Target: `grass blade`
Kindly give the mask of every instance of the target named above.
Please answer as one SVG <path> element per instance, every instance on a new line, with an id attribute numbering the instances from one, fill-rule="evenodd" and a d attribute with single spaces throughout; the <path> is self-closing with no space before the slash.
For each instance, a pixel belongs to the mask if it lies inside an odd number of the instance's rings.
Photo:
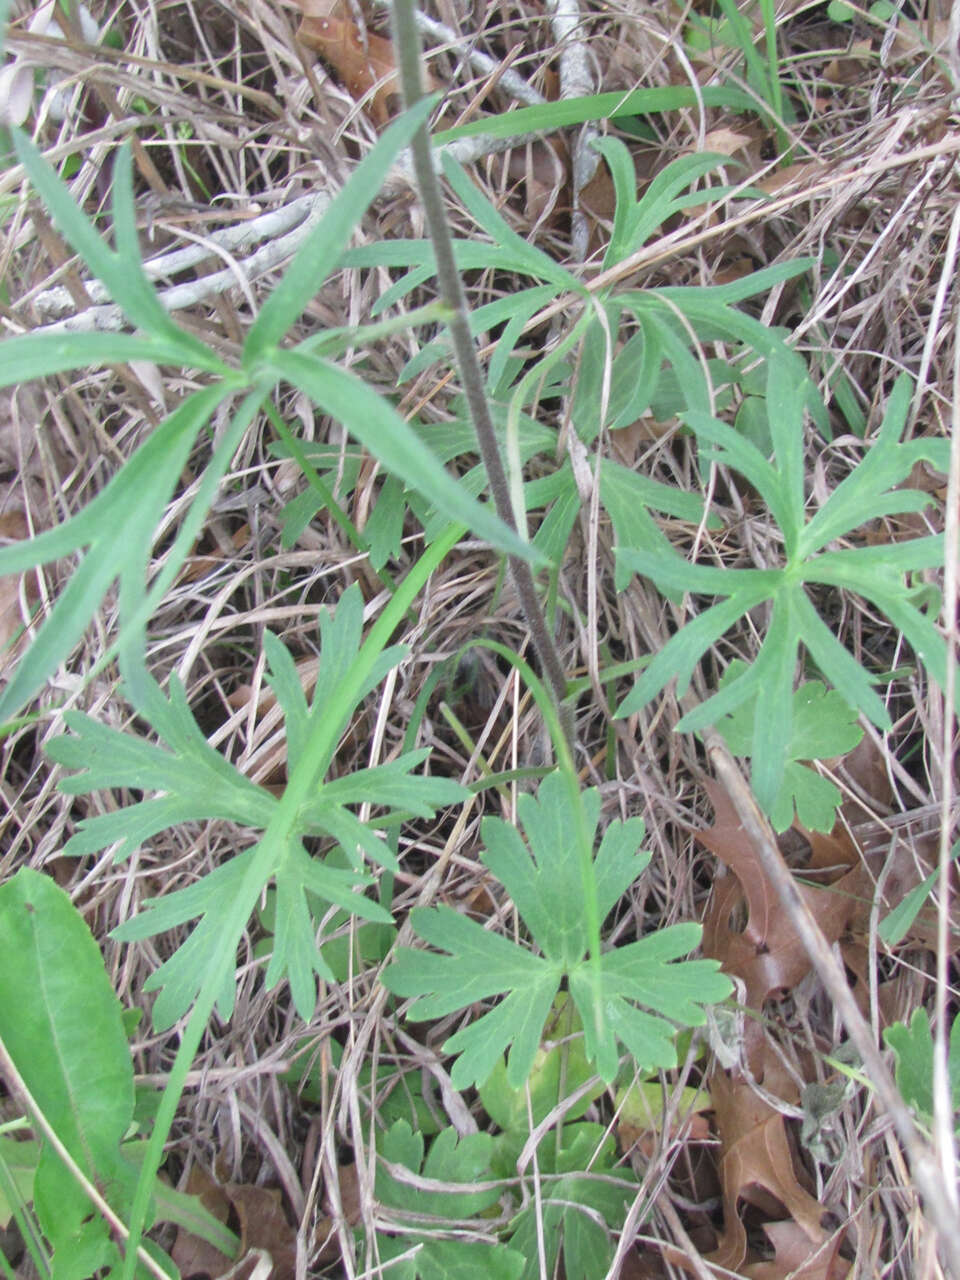
<path id="1" fill-rule="evenodd" d="M 533 133 L 552 132 L 562 128 L 590 121 L 659 113 L 704 105 L 729 108 L 734 111 L 756 111 L 756 100 L 749 94 L 728 87 L 709 86 L 699 89 L 697 93 L 687 86 L 668 86 L 660 88 L 641 89 L 625 93 L 606 93 L 548 103 L 514 111 L 433 134 L 433 145 L 443 145 L 458 139 L 481 135 L 497 138 L 509 138 Z"/>

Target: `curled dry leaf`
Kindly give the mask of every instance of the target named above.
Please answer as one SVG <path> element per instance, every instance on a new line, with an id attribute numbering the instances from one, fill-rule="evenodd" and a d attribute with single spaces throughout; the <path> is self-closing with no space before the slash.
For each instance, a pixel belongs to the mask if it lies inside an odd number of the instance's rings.
<path id="1" fill-rule="evenodd" d="M 807 1244 L 807 1255 L 819 1247 L 826 1238 L 820 1223 L 824 1208 L 799 1181 L 784 1115 L 757 1093 L 753 1085 L 738 1075 L 717 1071 L 711 1076 L 710 1089 L 721 1146 L 720 1170 L 725 1228 L 716 1249 L 707 1260 L 736 1272 L 747 1256 L 747 1233 L 739 1209 L 741 1200 L 772 1216 L 779 1215 L 785 1210 Z M 797 1088 L 775 1056 L 765 1045 L 758 1075 L 763 1077 L 764 1088 L 794 1105 L 798 1100 Z"/>
<path id="2" fill-rule="evenodd" d="M 171 1254 L 184 1280 L 201 1275 L 217 1280 L 230 1276 L 238 1280 L 252 1280 L 252 1276 L 269 1276 L 269 1280 L 293 1280 L 296 1270 L 296 1230 L 287 1220 L 280 1191 L 231 1182 L 221 1185 L 199 1166 L 193 1166 L 186 1191 L 198 1196 L 208 1211 L 240 1234 L 241 1246 L 236 1264 L 205 1241 L 180 1227 Z"/>
<path id="3" fill-rule="evenodd" d="M 304 15 L 296 34 L 297 40 L 307 48 L 319 54 L 331 67 L 352 96 L 359 101 L 372 91 L 369 114 L 381 128 L 395 113 L 395 105 L 400 101 L 401 93 L 391 41 L 375 34 L 361 31 L 356 22 L 348 0 L 297 0 L 297 6 Z"/>
<path id="4" fill-rule="evenodd" d="M 717 783 L 706 783 L 717 818 L 714 827 L 696 834 L 697 841 L 721 859 L 733 875 L 719 878 L 714 885 L 704 921 L 703 954 L 721 961 L 724 971 L 743 980 L 746 988 L 745 1004 L 758 1011 L 770 994 L 796 986 L 809 972 L 810 962 L 786 911 L 764 871 L 761 859 L 738 821 L 729 798 Z M 839 940 L 870 884 L 858 854 L 846 835 L 824 836 L 811 833 L 805 836 L 810 852 L 803 871 L 807 879 L 815 876 L 824 885 L 798 884 L 798 890 L 814 914 L 829 943 Z"/>

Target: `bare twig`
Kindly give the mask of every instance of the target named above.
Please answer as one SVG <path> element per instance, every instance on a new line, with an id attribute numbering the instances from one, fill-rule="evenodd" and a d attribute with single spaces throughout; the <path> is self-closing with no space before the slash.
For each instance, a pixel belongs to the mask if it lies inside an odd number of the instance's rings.
<path id="1" fill-rule="evenodd" d="M 552 29 L 560 51 L 560 99 L 582 98 L 596 93 L 595 78 L 591 71 L 579 0 L 547 0 L 547 10 L 551 17 Z M 588 123 L 578 130 L 572 148 L 572 205 L 571 248 L 577 261 L 584 261 L 587 255 L 590 229 L 589 222 L 580 206 L 580 193 L 593 177 L 599 164 L 599 156 L 592 146 L 592 140 L 600 135 L 596 124 Z"/>
<path id="2" fill-rule="evenodd" d="M 908 1108 L 897 1089 L 868 1024 L 858 1008 L 842 968 L 808 905 L 802 898 L 770 828 L 730 752 L 716 730 L 703 730 L 709 758 L 734 806 L 744 830 L 758 854 L 765 874 L 769 878 L 812 964 L 829 995 L 859 1055 L 879 1101 L 889 1116 L 906 1154 L 928 1219 L 937 1233 L 946 1267 L 955 1280 L 960 1280 L 960 1235 L 956 1228 L 956 1211 L 935 1155 L 919 1133 Z"/>

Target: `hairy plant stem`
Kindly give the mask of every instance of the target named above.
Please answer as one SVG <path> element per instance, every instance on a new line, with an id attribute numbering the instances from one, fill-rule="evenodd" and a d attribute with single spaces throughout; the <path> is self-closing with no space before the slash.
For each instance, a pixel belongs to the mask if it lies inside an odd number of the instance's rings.
<path id="1" fill-rule="evenodd" d="M 448 325 L 461 382 L 497 513 L 502 521 L 519 534 L 510 497 L 509 487 L 483 383 L 483 376 L 470 329 L 465 295 L 456 263 L 440 185 L 433 167 L 428 131 L 424 126 L 415 133 L 411 146 L 414 171 L 435 255 L 440 294 L 450 313 Z M 508 559 L 524 618 L 559 712 L 567 740 L 572 744 L 574 735 L 572 707 L 563 703 L 568 689 L 564 670 L 537 596 L 532 572 L 527 561 L 512 555 Z M 419 33 L 416 23 L 413 0 L 392 0 L 394 36 L 404 102 L 408 109 L 423 98 Z"/>

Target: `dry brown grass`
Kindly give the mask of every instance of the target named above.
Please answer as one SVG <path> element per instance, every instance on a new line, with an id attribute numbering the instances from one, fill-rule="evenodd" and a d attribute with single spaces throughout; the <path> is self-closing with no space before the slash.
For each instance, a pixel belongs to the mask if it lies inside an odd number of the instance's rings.
<path id="1" fill-rule="evenodd" d="M 809 289 L 778 289 L 762 308 L 765 321 L 787 327 L 824 385 L 840 371 L 871 426 L 898 371 L 919 375 L 914 427 L 948 435 L 954 408 L 955 299 L 951 280 L 938 300 L 943 254 L 958 194 L 953 86 L 936 60 L 918 49 L 849 49 L 868 29 L 830 23 L 822 4 L 787 4 L 779 29 L 795 65 L 805 121 L 793 130 L 793 168 L 777 170 L 761 127 L 750 126 L 735 177 L 768 182 L 773 203 L 744 200 L 652 247 L 632 283 L 709 283 L 732 272 L 810 254 L 818 261 Z M 50 159 L 79 158 L 73 190 L 93 214 L 105 202 L 112 146 L 135 129 L 144 256 L 177 249 L 338 184 L 377 135 L 365 108 L 294 43 L 295 11 L 282 4 L 202 0 L 94 6 L 120 42 L 96 50 L 11 29 L 7 48 L 61 73 L 68 102 L 62 121 L 39 96 L 35 132 Z M 455 1094 L 436 1051 L 450 1027 L 431 1027 L 426 1045 L 395 1024 L 373 969 L 324 990 L 309 1028 L 292 1013 L 285 986 L 265 994 L 251 934 L 242 948 L 236 1013 L 228 1026 L 214 1021 L 190 1077 L 167 1168 L 184 1185 L 193 1165 L 215 1168 L 220 1179 L 282 1187 L 310 1274 L 364 1275 L 373 1258 L 351 1259 L 349 1221 L 389 1226 L 375 1204 L 361 1072 L 402 1073 L 464 1132 L 476 1122 L 472 1099 Z M 211 742 L 258 782 L 282 781 L 285 753 L 278 718 L 254 713 L 264 674 L 256 659 L 267 625 L 306 661 L 316 650 L 316 612 L 359 578 L 375 615 L 383 602 L 372 576 L 330 520 L 315 519 L 290 551 L 280 549 L 279 511 L 303 484 L 295 466 L 270 454 L 266 420 L 249 431 L 191 564 L 151 621 L 150 661 L 159 678 L 176 669 Z M 84 645 L 39 702 L 43 714 L 3 742 L 0 878 L 24 864 L 54 872 L 84 910 L 124 1004 L 149 1007 L 142 985 L 183 938 L 120 947 L 107 935 L 147 897 L 188 885 L 246 841 L 223 822 L 178 829 L 154 840 L 126 865 L 58 856 L 78 819 L 123 804 L 125 796 L 63 797 L 42 746 L 61 731 L 60 711 L 77 705 L 117 728 L 130 722 L 109 673 L 82 680 L 116 631 L 108 599 Z M 32 529 L 45 529 L 90 500 L 190 383 L 126 368 L 53 379 L 6 397 L 0 431 L 3 510 L 24 509 Z M 622 905 L 621 930 L 699 919 L 716 867 L 690 835 L 704 823 L 703 756 L 693 739 L 670 732 L 680 714 L 671 698 L 629 733 L 593 697 L 582 700 L 577 719 L 585 780 L 602 787 L 605 817 L 644 815 L 654 856 L 641 899 Z M 895 1137 L 862 1089 L 838 1113 L 843 1155 L 833 1167 L 808 1165 L 817 1196 L 846 1227 L 852 1276 L 936 1277 L 938 1268 Z M 336 759 L 340 772 L 389 758 L 398 750 L 420 687 L 435 663 L 481 633 L 524 650 L 515 602 L 485 550 L 464 545 L 436 576 L 402 639 L 412 656 L 354 724 Z M 839 765 L 836 776 L 863 804 L 847 811 L 855 837 L 884 854 L 924 855 L 935 827 L 943 772 L 940 701 L 917 674 L 895 694 L 896 731 L 875 745 L 872 779 Z M 570 607 L 561 631 L 561 657 L 574 675 L 596 670 L 598 642 L 623 659 L 659 649 L 676 624 L 677 612 L 640 582 L 616 596 L 607 528 L 584 523 L 576 530 L 558 590 Z M 583 4 L 590 70 L 603 90 L 707 80 L 738 62 L 730 50 L 693 61 L 680 43 L 681 5 Z M 494 770 L 542 760 L 541 728 L 531 702 L 486 658 L 476 694 L 456 709 L 477 744 L 471 757 L 431 702 L 419 733 L 438 771 L 473 780 L 479 751 Z M 57 284 L 67 287 L 71 315 L 87 309 L 87 282 L 58 233 L 26 202 L 20 169 L 0 175 L 0 194 L 13 200 L 0 255 L 5 331 L 24 332 L 57 318 L 36 305 Z M 571 262 L 567 139 L 549 138 L 478 159 L 472 173 L 516 230 L 562 261 Z M 416 902 L 470 903 L 483 889 L 477 822 L 484 811 L 511 815 L 511 796 L 494 791 L 436 830 L 405 829 L 395 905 L 399 922 Z M 442 0 L 428 12 L 549 97 L 556 91 L 557 53 L 549 20 L 528 0 L 468 8 Z M 693 1202 L 709 1150 L 663 1141 L 652 1158 L 631 1156 L 654 1205 L 635 1235 L 704 1250 L 717 1195 Z M 814 976 L 770 1010 L 772 1036 L 801 1076 L 807 1059 L 797 1047 L 843 1038 Z M 246 288 L 225 289 L 180 311 L 180 320 L 214 347 L 234 356 L 252 313 L 277 275 L 269 269 Z M 700 544 L 721 565 L 766 563 L 769 535 L 748 494 L 731 484 L 718 493 L 726 527 Z M 934 957 L 925 948 L 883 957 L 872 938 L 865 978 L 900 1017 L 931 996 Z M 388 274 L 345 272 L 322 289 L 299 332 L 366 320 Z M 466 68 L 460 47 L 435 55 L 432 72 L 449 91 L 443 123 L 510 105 L 509 95 Z M 692 149 L 709 146 L 721 113 L 684 111 L 662 120 L 657 141 L 636 142 L 641 176 Z M 669 432 L 634 444 L 638 465 L 667 483 L 699 487 L 694 453 Z M 847 643 L 898 660 L 897 638 L 857 600 L 823 603 Z M 399 182 L 364 221 L 360 241 L 425 234 L 413 192 Z M 838 416 L 833 444 L 809 440 L 815 495 L 830 491 L 858 455 Z M 321 1099 L 306 1104 L 279 1076 L 296 1063 L 328 1061 L 332 1039 L 344 1048 L 340 1069 L 325 1074 Z M 142 1029 L 135 1046 L 137 1071 L 153 1083 L 164 1081 L 178 1038 Z M 387 391 L 417 346 L 409 334 L 382 343 L 363 375 Z M 428 371 L 405 391 L 405 404 L 442 419 L 454 390 Z M 339 442 L 338 427 L 295 398 L 279 407 L 306 440 Z M 586 272 L 606 236 L 609 200 L 600 178 L 582 196 L 593 217 Z M 747 627 L 717 648 L 717 665 L 757 652 Z M 512 287 L 509 279 L 484 275 L 469 282 L 476 306 Z M 201 446 L 167 519 L 172 528 L 206 457 Z M 369 466 L 355 496 L 352 517 L 360 524 L 377 480 Z M 45 571 L 40 598 L 54 598 L 70 564 Z M 225 252 L 212 251 L 193 276 L 230 267 Z M 318 1220 L 332 1244 L 317 1255 Z M 469 236 L 471 224 L 451 208 L 456 229 Z M 547 320 L 529 338 L 545 341 Z"/>

